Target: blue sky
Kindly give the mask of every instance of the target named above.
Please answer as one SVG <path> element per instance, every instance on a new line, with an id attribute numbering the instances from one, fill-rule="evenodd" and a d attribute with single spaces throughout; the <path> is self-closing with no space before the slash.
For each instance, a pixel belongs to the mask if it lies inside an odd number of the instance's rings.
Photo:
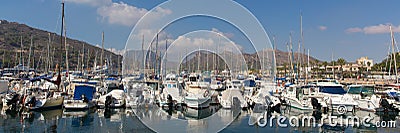
<path id="1" fill-rule="evenodd" d="M 371 0 L 311 1 L 286 0 L 286 1 L 277 0 L 259 1 L 237 0 L 237 2 L 252 12 L 259 20 L 264 27 L 272 40 L 273 34 L 277 39 L 277 48 L 286 52 L 286 44 L 289 40 L 289 33 L 292 32 L 293 36 L 294 47 L 297 48 L 297 42 L 300 38 L 300 13 L 303 13 L 303 21 L 304 43 L 306 49 L 310 49 L 311 55 L 322 60 L 331 60 L 332 52 L 335 59 L 342 57 L 349 61 L 353 61 L 362 56 L 367 56 L 379 62 L 387 55 L 388 47 L 390 43 L 390 36 L 387 26 L 392 23 L 396 39 L 400 30 L 400 18 L 397 13 L 400 12 L 400 1 L 393 0 L 375 1 Z M 105 47 L 119 50 L 123 49 L 130 33 L 136 21 L 146 12 L 164 1 L 156 0 L 124 0 L 120 1 L 114 0 L 66 0 L 66 20 L 67 36 L 79 40 L 85 41 L 93 45 L 101 43 L 101 32 L 105 31 Z M 60 29 L 60 24 L 61 0 L 18 0 L 16 1 L 3 1 L 0 5 L 0 19 L 22 23 L 26 24 L 33 27 L 59 33 Z M 223 22 L 204 17 L 192 17 L 175 23 L 165 30 L 173 39 L 190 30 L 194 30 L 198 29 L 209 30 L 216 29 L 231 36 L 229 38 L 236 43 L 246 45 L 248 42 L 240 32 L 233 26 Z"/>

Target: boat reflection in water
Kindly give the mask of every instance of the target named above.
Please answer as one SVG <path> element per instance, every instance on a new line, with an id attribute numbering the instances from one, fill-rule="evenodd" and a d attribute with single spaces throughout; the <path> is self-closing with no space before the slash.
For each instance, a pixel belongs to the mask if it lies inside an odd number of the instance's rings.
<path id="1" fill-rule="evenodd" d="M 155 131 L 162 131 L 168 128 L 168 132 L 215 132 L 221 130 L 232 121 L 237 118 L 238 114 L 240 114 L 240 109 L 223 109 L 219 106 L 209 106 L 208 108 L 200 109 L 184 108 L 177 110 L 164 110 L 156 107 L 144 109 L 140 108 L 134 109 L 135 113 L 136 113 L 138 118 L 145 123 Z"/>
<path id="2" fill-rule="evenodd" d="M 134 116 L 132 111 L 123 109 L 115 109 L 107 110 L 101 109 L 95 110 L 95 109 L 83 111 L 66 111 L 62 109 L 53 110 L 37 112 L 33 111 L 28 112 L 18 111 L 20 110 L 1 109 L 0 116 L 0 131 L 13 132 L 65 132 L 69 133 L 82 132 L 153 132 L 144 125 Z"/>

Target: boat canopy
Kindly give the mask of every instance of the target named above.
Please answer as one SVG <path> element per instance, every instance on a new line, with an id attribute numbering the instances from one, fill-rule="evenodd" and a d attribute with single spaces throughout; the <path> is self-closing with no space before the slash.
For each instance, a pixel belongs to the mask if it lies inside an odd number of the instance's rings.
<path id="1" fill-rule="evenodd" d="M 74 92 L 74 96 L 73 98 L 74 100 L 78 100 L 82 99 L 82 95 L 86 95 L 85 96 L 88 100 L 92 100 L 93 98 L 93 94 L 95 93 L 96 89 L 94 86 L 88 85 L 76 85 L 75 88 Z"/>
<path id="2" fill-rule="evenodd" d="M 320 92 L 332 94 L 346 94 L 346 91 L 342 88 L 344 87 L 338 86 L 320 86 Z"/>

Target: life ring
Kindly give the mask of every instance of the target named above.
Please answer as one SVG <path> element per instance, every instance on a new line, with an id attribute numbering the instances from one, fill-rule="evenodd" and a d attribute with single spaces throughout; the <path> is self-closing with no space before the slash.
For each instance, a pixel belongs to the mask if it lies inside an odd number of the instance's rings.
<path id="1" fill-rule="evenodd" d="M 206 90 L 203 96 L 206 97 L 209 95 L 209 91 L 207 90 Z"/>

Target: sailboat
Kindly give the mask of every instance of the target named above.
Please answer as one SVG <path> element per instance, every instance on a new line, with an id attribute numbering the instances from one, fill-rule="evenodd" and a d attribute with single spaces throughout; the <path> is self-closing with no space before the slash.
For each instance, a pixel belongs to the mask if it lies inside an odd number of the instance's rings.
<path id="1" fill-rule="evenodd" d="M 61 80 L 61 68 L 60 68 L 57 63 L 56 68 L 57 71 L 58 69 L 58 75 L 55 80 L 51 80 L 46 78 L 44 78 L 45 82 L 45 84 L 40 87 L 38 92 L 32 92 L 33 94 L 28 98 L 26 98 L 25 107 L 30 110 L 43 110 L 61 108 L 63 104 L 64 98 L 63 94 L 65 93 L 61 91 L 60 92 Z M 64 25 L 65 21 L 64 10 L 64 6 L 65 4 L 63 0 L 62 3 L 62 15 L 61 19 L 62 23 L 61 29 L 60 44 L 65 44 L 65 47 L 67 47 L 66 38 L 66 33 Z M 56 85 L 58 89 L 52 90 L 51 88 L 52 85 Z M 66 59 L 67 71 L 68 73 L 68 58 Z M 66 53 L 66 57 L 68 57 L 68 52 L 67 50 Z M 63 36 L 65 40 L 63 41 Z M 65 36 L 62 35 L 65 34 Z"/>
<path id="2" fill-rule="evenodd" d="M 393 32 L 391 25 L 389 27 L 391 35 L 392 54 L 394 62 L 394 69 L 395 73 L 396 83 L 392 84 L 389 84 L 389 86 L 388 90 L 385 91 L 387 97 L 384 99 L 380 100 L 380 108 L 377 109 L 377 111 L 383 111 L 394 110 L 398 112 L 400 111 L 400 94 L 399 89 L 400 87 L 398 74 L 397 67 L 397 63 L 396 56 L 397 54 L 394 49 L 395 49 L 395 40 Z"/>
<path id="3" fill-rule="evenodd" d="M 32 92 L 32 95 L 29 95 L 26 99 L 24 104 L 27 109 L 30 110 L 44 110 L 61 108 L 63 104 L 64 98 L 62 95 L 64 93 L 59 91 L 54 87 L 50 86 L 55 85 L 60 86 L 61 80 L 61 76 L 59 71 L 59 73 L 56 80 L 55 81 L 47 79 L 44 79 L 48 81 L 46 82 L 45 80 L 45 84 L 39 87 L 38 92 Z M 58 68 L 58 66 L 55 67 Z"/>

